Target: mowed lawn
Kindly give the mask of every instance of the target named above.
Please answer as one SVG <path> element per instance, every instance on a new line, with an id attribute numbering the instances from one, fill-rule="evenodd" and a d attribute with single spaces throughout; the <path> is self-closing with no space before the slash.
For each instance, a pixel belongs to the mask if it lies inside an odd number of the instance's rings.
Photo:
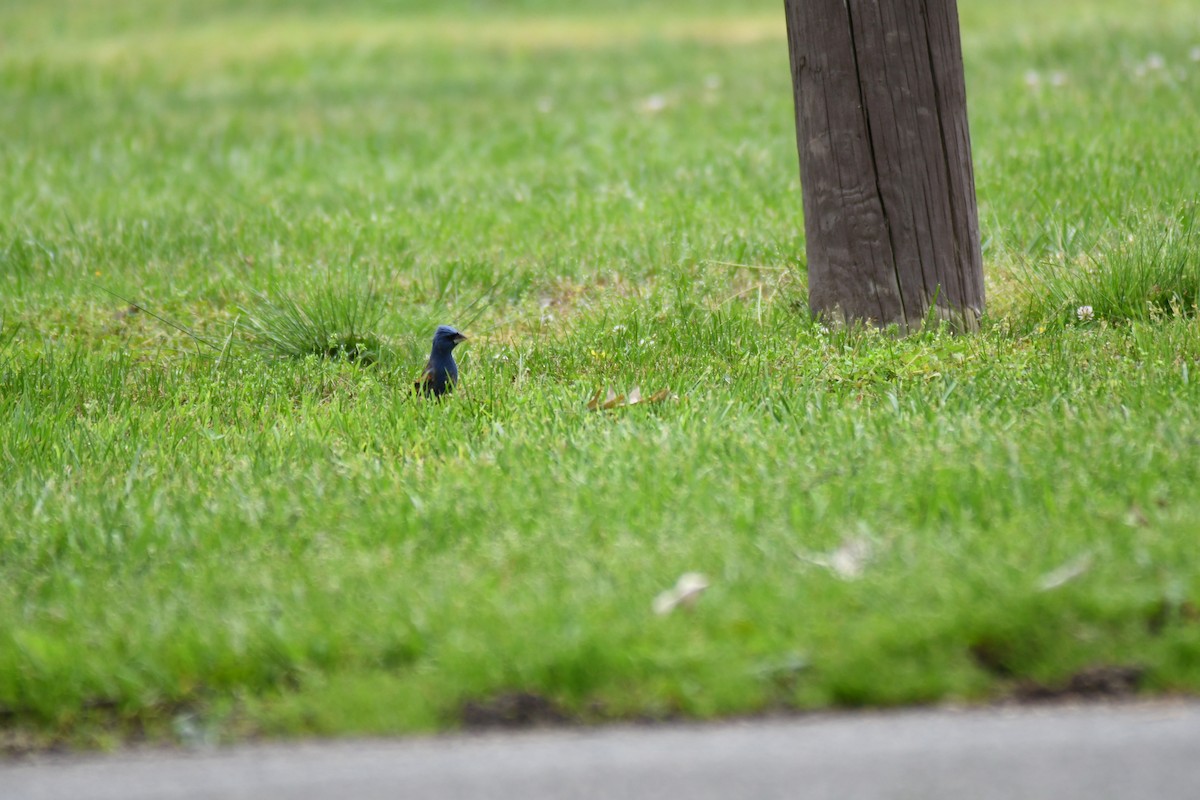
<path id="1" fill-rule="evenodd" d="M 1193 2 L 959 0 L 990 308 L 979 335 L 828 330 L 807 314 L 800 193 L 783 9 L 773 2 L 334 2 L 330 0 L 8 0 L 0 19 L 0 751 L 153 739 L 191 744 L 266 735 L 396 733 L 501 723 L 710 717 L 833 707 L 1200 690 L 1200 227 L 1200 21 Z M 460 390 L 441 404 L 411 397 L 436 324 L 460 326 Z M 673 607 L 660 596 L 692 572 L 708 587 Z M 317 328 L 314 356 L 277 344 L 280 333 Z M 592 411 L 588 401 L 637 389 L 645 401 Z"/>

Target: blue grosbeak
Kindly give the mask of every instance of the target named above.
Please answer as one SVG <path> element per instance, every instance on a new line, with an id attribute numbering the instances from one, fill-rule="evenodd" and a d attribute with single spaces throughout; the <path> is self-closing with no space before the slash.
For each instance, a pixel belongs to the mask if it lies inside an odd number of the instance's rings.
<path id="1" fill-rule="evenodd" d="M 455 346 L 468 338 L 452 327 L 443 324 L 437 328 L 433 337 L 431 354 L 423 373 L 415 383 L 415 388 L 417 392 L 426 396 L 438 397 L 451 391 L 458 380 L 458 371 L 452 352 Z"/>

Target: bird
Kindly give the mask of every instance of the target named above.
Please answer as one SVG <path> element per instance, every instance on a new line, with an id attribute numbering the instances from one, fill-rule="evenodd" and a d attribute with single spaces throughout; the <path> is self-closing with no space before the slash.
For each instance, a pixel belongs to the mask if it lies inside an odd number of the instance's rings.
<path id="1" fill-rule="evenodd" d="M 413 386 L 419 394 L 429 397 L 439 397 L 451 391 L 458 380 L 458 371 L 453 355 L 453 349 L 468 338 L 451 326 L 441 324 L 436 330 L 433 336 L 431 354 L 423 372 Z"/>

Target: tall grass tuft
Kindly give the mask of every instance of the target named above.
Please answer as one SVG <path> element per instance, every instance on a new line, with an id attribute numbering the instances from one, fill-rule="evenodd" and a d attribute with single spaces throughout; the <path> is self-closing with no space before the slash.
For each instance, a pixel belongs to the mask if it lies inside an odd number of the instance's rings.
<path id="1" fill-rule="evenodd" d="M 383 302 L 374 288 L 368 284 L 360 287 L 327 287 L 317 290 L 303 302 L 287 293 L 272 297 L 260 293 L 255 303 L 241 308 L 248 333 L 247 340 L 252 348 L 272 356 L 301 359 L 312 356 L 350 361 L 363 364 L 373 364 L 380 360 L 383 353 L 383 343 L 376 331 L 384 312 Z"/>
<path id="2" fill-rule="evenodd" d="M 1195 315 L 1200 301 L 1200 242 L 1196 230 L 1196 206 L 1195 202 L 1185 205 L 1173 219 L 1147 221 L 1107 238 L 1092 251 L 1077 259 L 1044 262 L 1027 280 L 1030 316 L 1038 322 L 1061 323 L 1100 321 L 1140 321 L 1178 315 Z"/>

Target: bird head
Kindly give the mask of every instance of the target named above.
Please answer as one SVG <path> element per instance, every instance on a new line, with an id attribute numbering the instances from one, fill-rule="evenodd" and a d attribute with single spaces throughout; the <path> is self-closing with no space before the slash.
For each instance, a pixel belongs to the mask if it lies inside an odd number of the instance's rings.
<path id="1" fill-rule="evenodd" d="M 436 330 L 433 339 L 433 343 L 435 347 L 441 346 L 451 349 L 468 338 L 450 325 L 440 325 Z"/>

